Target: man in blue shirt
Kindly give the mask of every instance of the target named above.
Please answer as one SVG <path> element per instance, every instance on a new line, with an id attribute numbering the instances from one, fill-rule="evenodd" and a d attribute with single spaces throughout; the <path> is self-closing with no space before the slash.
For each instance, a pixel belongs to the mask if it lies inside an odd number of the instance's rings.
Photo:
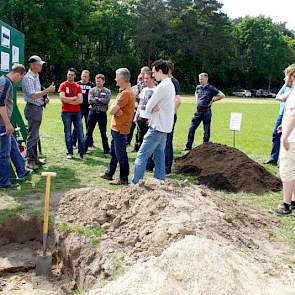
<path id="1" fill-rule="evenodd" d="M 44 97 L 50 93 L 55 91 L 55 87 L 53 82 L 48 88 L 42 90 L 39 78 L 39 73 L 41 72 L 43 64 L 45 63 L 39 56 L 35 55 L 29 58 L 29 63 L 30 69 L 24 77 L 22 83 L 22 87 L 26 104 L 24 112 L 26 118 L 28 122 L 28 133 L 26 149 L 27 153 L 28 167 L 33 170 L 38 169 L 38 167 L 44 164 L 38 157 L 37 147 L 39 140 L 39 132 L 41 124 L 43 111 L 44 106 L 50 102 L 48 97 L 44 99 Z"/>
<path id="2" fill-rule="evenodd" d="M 222 99 L 226 96 L 224 94 L 213 86 L 208 83 L 208 73 L 200 73 L 199 76 L 199 81 L 200 85 L 197 85 L 195 95 L 196 99 L 197 111 L 194 115 L 192 119 L 190 129 L 189 127 L 188 139 L 185 150 L 191 150 L 194 141 L 195 131 L 199 126 L 202 121 L 203 123 L 204 131 L 203 142 L 209 142 L 210 137 L 211 119 L 212 115 L 211 108 L 212 103 Z"/>
<path id="3" fill-rule="evenodd" d="M 284 81 L 285 79 L 285 83 L 278 93 L 276 97 L 277 100 L 281 101 L 280 106 L 279 113 L 273 130 L 272 141 L 272 147 L 271 156 L 270 158 L 265 164 L 277 165 L 279 157 L 280 147 L 280 143 L 281 133 L 279 133 L 277 129 L 282 123 L 283 116 L 285 112 L 285 102 L 289 95 L 291 91 L 292 87 L 292 81 L 289 76 L 285 76 Z"/>

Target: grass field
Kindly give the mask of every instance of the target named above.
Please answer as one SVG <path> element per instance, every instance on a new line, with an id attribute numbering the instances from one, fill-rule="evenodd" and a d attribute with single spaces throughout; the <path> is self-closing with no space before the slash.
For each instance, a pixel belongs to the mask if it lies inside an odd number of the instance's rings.
<path id="1" fill-rule="evenodd" d="M 66 160 L 63 126 L 60 116 L 60 103 L 58 99 L 52 99 L 51 104 L 45 109 L 41 132 L 43 154 L 48 163 L 43 169 L 57 172 L 58 176 L 54 179 L 52 188 L 55 193 L 64 192 L 70 189 L 87 186 L 93 186 L 114 189 L 105 181 L 99 178 L 99 174 L 104 172 L 109 160 L 108 156 L 103 155 L 98 128 L 94 134 L 95 143 L 100 148 L 91 152 L 82 160 L 76 154 L 76 158 L 72 160 Z M 269 157 L 273 124 L 278 112 L 278 103 L 271 100 L 253 100 L 228 98 L 223 101 L 213 104 L 212 141 L 225 144 L 232 145 L 233 139 L 232 133 L 229 129 L 229 122 L 230 112 L 243 112 L 242 130 L 237 135 L 237 147 L 255 160 L 261 163 Z M 31 199 L 43 199 L 44 182 L 39 171 L 32 176 L 31 182 L 23 184 L 18 191 L 0 190 L 0 221 L 14 215 L 19 214 L 25 211 L 33 213 L 40 212 L 41 208 L 32 204 Z M 195 109 L 193 97 L 185 97 L 179 111 L 174 138 L 175 157 L 182 155 L 185 145 L 190 121 Z M 225 194 L 226 196 L 265 210 L 277 204 L 281 197 L 281 193 L 273 193 L 260 196 L 241 194 Z M 295 217 L 284 218 L 275 235 L 277 239 L 287 240 L 295 244 Z M 195 145 L 202 143 L 202 125 L 195 136 Z M 131 177 L 133 173 L 133 165 L 136 155 L 128 147 L 131 166 Z M 173 173 L 170 178 L 183 179 L 185 178 Z M 272 173 L 277 174 L 277 169 L 273 167 L 267 167 Z M 24 104 L 20 98 L 19 106 L 23 113 Z"/>

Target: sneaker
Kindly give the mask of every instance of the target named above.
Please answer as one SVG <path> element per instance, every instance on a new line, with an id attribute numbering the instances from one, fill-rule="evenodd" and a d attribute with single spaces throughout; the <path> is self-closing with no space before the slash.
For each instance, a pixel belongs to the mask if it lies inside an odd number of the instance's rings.
<path id="1" fill-rule="evenodd" d="M 8 184 L 10 185 L 0 186 L 0 189 L 16 189 L 20 186 L 17 184 Z"/>
<path id="2" fill-rule="evenodd" d="M 37 159 L 39 160 L 35 161 L 35 164 L 39 166 L 42 166 L 46 164 L 46 163 L 45 159 Z"/>
<path id="3" fill-rule="evenodd" d="M 294 210 L 295 210 L 295 201 L 291 201 L 291 209 Z"/>
<path id="4" fill-rule="evenodd" d="M 279 164 L 277 162 L 271 159 L 267 160 L 269 161 L 264 162 L 264 164 L 268 164 L 271 165 L 276 166 Z"/>
<path id="5" fill-rule="evenodd" d="M 288 215 L 292 213 L 291 205 L 290 205 L 286 203 L 282 202 L 278 207 L 277 209 L 273 209 L 273 212 L 278 215 Z"/>
<path id="6" fill-rule="evenodd" d="M 39 169 L 39 166 L 34 162 L 29 162 L 28 161 L 27 166 L 30 170 L 35 170 Z"/>
<path id="7" fill-rule="evenodd" d="M 67 154 L 67 159 L 73 159 L 73 155 L 71 154 Z"/>
<path id="8" fill-rule="evenodd" d="M 82 154 L 80 154 L 80 158 L 83 159 L 84 157 L 84 155 Z"/>
<path id="9" fill-rule="evenodd" d="M 88 147 L 91 149 L 96 149 L 98 147 L 94 144 Z"/>
<path id="10" fill-rule="evenodd" d="M 166 176 L 170 175 L 171 173 L 171 169 L 166 169 Z"/>
<path id="11" fill-rule="evenodd" d="M 128 180 L 123 180 L 119 178 L 114 180 L 113 180 L 109 182 L 111 186 L 112 185 L 128 185 Z"/>
<path id="12" fill-rule="evenodd" d="M 21 177 L 18 178 L 21 180 L 22 180 L 28 177 L 32 174 L 32 170 L 26 170 L 25 174 Z"/>
<path id="13" fill-rule="evenodd" d="M 104 173 L 100 175 L 100 178 L 105 179 L 111 181 L 113 180 L 113 177 Z"/>

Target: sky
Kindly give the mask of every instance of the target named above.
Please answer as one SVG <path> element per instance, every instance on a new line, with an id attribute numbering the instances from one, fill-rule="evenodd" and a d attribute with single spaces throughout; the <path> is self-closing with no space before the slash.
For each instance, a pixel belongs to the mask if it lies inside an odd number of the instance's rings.
<path id="1" fill-rule="evenodd" d="M 291 30 L 295 30 L 295 0 L 220 0 L 218 1 L 224 4 L 222 11 L 227 14 L 230 18 L 234 18 L 243 17 L 247 15 L 254 16 L 263 15 L 267 17 L 271 17 L 275 22 L 286 22 L 286 27 Z"/>

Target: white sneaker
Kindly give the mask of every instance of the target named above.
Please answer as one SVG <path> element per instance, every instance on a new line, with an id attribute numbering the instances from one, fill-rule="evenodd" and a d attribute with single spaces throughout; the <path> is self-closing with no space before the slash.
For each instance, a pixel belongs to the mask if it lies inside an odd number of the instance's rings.
<path id="1" fill-rule="evenodd" d="M 67 157 L 67 159 L 73 159 L 73 155 L 72 154 L 68 154 Z"/>

